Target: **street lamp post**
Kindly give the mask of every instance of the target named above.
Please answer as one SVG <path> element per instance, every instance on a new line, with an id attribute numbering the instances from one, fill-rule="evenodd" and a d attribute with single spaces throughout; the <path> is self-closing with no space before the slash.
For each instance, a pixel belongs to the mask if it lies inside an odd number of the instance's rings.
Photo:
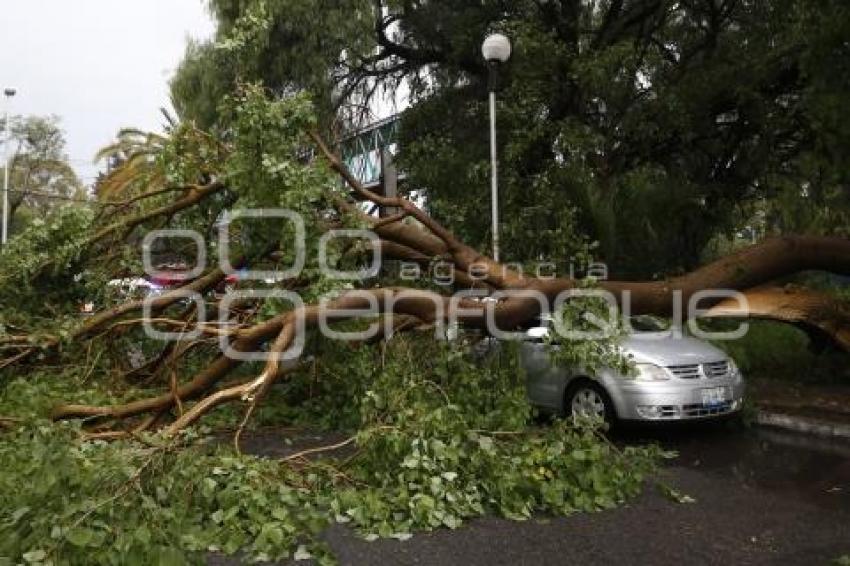
<path id="1" fill-rule="evenodd" d="M 4 95 L 6 99 L 5 118 L 5 129 L 6 131 L 4 147 L 5 157 L 4 178 L 3 195 L 2 203 L 3 207 L 2 216 L 2 235 L 0 235 L 0 241 L 5 249 L 8 238 L 8 224 L 9 218 L 8 211 L 9 207 L 8 194 L 9 177 L 10 173 L 10 154 L 9 149 L 11 141 L 10 116 L 9 109 L 11 98 L 16 94 L 16 90 L 12 88 L 5 88 Z"/>
<path id="2" fill-rule="evenodd" d="M 495 33 L 486 37 L 482 45 L 482 54 L 488 65 L 489 75 L 488 87 L 489 95 L 490 127 L 491 187 L 491 205 L 492 227 L 493 259 L 499 262 L 499 230 L 498 207 L 498 173 L 496 131 L 496 105 L 497 73 L 499 64 L 507 62 L 511 53 L 511 45 L 509 39 L 503 34 Z"/>

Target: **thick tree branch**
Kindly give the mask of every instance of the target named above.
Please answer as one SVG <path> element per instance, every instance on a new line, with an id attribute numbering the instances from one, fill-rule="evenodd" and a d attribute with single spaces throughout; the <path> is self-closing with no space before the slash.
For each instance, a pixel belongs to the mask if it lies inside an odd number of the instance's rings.
<path id="1" fill-rule="evenodd" d="M 746 307 L 737 301 L 727 299 L 720 302 L 702 316 L 712 318 L 752 318 L 774 320 L 799 326 L 817 342 L 827 338 L 845 351 L 850 352 L 850 304 L 838 300 L 825 294 L 791 286 L 785 287 L 760 287 L 747 290 L 744 294 L 746 301 Z"/>

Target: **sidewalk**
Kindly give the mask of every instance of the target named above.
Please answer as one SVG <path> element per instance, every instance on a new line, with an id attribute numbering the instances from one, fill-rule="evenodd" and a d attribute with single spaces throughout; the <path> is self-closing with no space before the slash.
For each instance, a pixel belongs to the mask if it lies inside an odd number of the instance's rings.
<path id="1" fill-rule="evenodd" d="M 754 379 L 748 383 L 749 391 L 758 410 L 756 420 L 760 425 L 779 427 L 824 436 L 850 438 L 850 385 L 817 385 L 801 384 L 777 380 Z"/>

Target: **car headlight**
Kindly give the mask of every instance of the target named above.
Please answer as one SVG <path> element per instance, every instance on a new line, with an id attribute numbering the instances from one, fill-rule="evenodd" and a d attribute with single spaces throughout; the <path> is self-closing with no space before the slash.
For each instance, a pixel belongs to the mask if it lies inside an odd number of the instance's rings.
<path id="1" fill-rule="evenodd" d="M 732 358 L 728 358 L 728 367 L 729 375 L 736 381 L 741 381 L 742 377 L 740 370 L 735 362 Z"/>
<path id="2" fill-rule="evenodd" d="M 670 379 L 670 374 L 662 367 L 654 364 L 641 363 L 636 364 L 637 372 L 635 379 L 638 381 L 652 382 L 657 381 L 666 381 Z"/>

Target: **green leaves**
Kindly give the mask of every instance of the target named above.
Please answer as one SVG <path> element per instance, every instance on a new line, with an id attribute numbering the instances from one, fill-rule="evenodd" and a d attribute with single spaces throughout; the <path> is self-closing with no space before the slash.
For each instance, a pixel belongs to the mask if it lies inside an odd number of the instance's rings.
<path id="1" fill-rule="evenodd" d="M 573 368 L 582 368 L 587 375 L 593 375 L 597 370 L 608 368 L 627 375 L 633 371 L 632 361 L 623 354 L 617 342 L 625 333 L 617 310 L 611 311 L 611 304 L 602 296 L 594 295 L 595 280 L 589 278 L 579 282 L 581 289 L 587 290 L 588 294 L 577 295 L 564 302 L 560 312 L 555 313 L 553 332 L 548 333 L 547 340 L 550 345 L 549 354 L 555 364 L 560 367 Z"/>
<path id="2" fill-rule="evenodd" d="M 38 549 L 25 553 L 24 553 L 22 557 L 25 562 L 29 564 L 38 564 L 42 562 L 47 556 L 47 552 L 41 549 Z"/>
<path id="3" fill-rule="evenodd" d="M 695 503 L 696 499 L 666 484 L 659 482 L 657 485 L 662 494 L 670 500 L 680 504 L 688 504 Z"/>
<path id="4" fill-rule="evenodd" d="M 316 463 L 297 467 L 269 459 L 235 455 L 228 448 L 204 443 L 177 446 L 154 436 L 146 446 L 128 442 L 77 442 L 78 425 L 54 424 L 29 418 L 0 438 L 0 555 L 35 564 L 49 560 L 68 564 L 149 563 L 178 564 L 197 561 L 207 552 L 244 553 L 256 559 L 330 560 L 317 535 L 331 522 L 347 523 L 368 538 L 391 537 L 403 540 L 422 529 L 459 528 L 470 518 L 493 514 L 524 521 L 537 513 L 563 514 L 609 508 L 637 494 L 661 453 L 645 446 L 618 451 L 600 440 L 595 430 L 562 422 L 539 428 L 529 426 L 531 412 L 525 397 L 523 377 L 511 352 L 481 360 L 455 345 L 396 337 L 383 351 L 339 348 L 323 356 L 318 375 L 306 370 L 291 376 L 285 395 L 267 401 L 286 408 L 259 416 L 263 424 L 298 421 L 357 431 L 357 452 L 349 461 L 327 457 Z M 13 381 L 0 401 L 0 414 L 29 414 L 53 395 L 66 395 L 78 385 L 38 377 Z"/>
<path id="5" fill-rule="evenodd" d="M 592 428 L 575 428 L 564 423 L 540 429 L 528 428 L 530 410 L 526 400 L 523 379 L 508 344 L 503 355 L 486 360 L 474 359 L 458 346 L 398 338 L 390 342 L 381 360 L 381 370 L 361 360 L 375 355 L 371 352 L 342 350 L 322 357 L 327 370 L 317 382 L 328 389 L 318 392 L 316 414 L 338 414 L 351 406 L 349 399 L 359 394 L 352 387 L 361 382 L 358 456 L 349 472 L 370 488 L 348 490 L 331 504 L 337 521 L 351 523 L 369 538 L 392 536 L 421 529 L 456 528 L 471 517 L 494 513 L 522 521 L 537 512 L 563 513 L 608 508 L 637 493 L 658 456 L 656 449 L 636 449 L 621 453 L 601 442 Z M 296 375 L 291 393 L 297 403 L 300 380 Z M 348 397 L 337 398 L 331 393 L 342 387 Z"/>
<path id="6" fill-rule="evenodd" d="M 73 277 L 79 273 L 85 254 L 84 242 L 88 235 L 94 213 L 88 208 L 64 206 L 55 209 L 43 218 L 33 222 L 21 233 L 10 240 L 0 259 L 0 301 L 3 305 L 0 320 L 31 324 L 31 318 L 50 313 L 53 324 L 57 315 L 77 314 L 78 302 L 83 299 L 85 282 Z"/>
<path id="7" fill-rule="evenodd" d="M 95 531 L 84 527 L 77 526 L 68 530 L 64 535 L 66 541 L 73 545 L 78 547 L 95 546 L 99 546 L 103 541 L 103 536 Z"/>

